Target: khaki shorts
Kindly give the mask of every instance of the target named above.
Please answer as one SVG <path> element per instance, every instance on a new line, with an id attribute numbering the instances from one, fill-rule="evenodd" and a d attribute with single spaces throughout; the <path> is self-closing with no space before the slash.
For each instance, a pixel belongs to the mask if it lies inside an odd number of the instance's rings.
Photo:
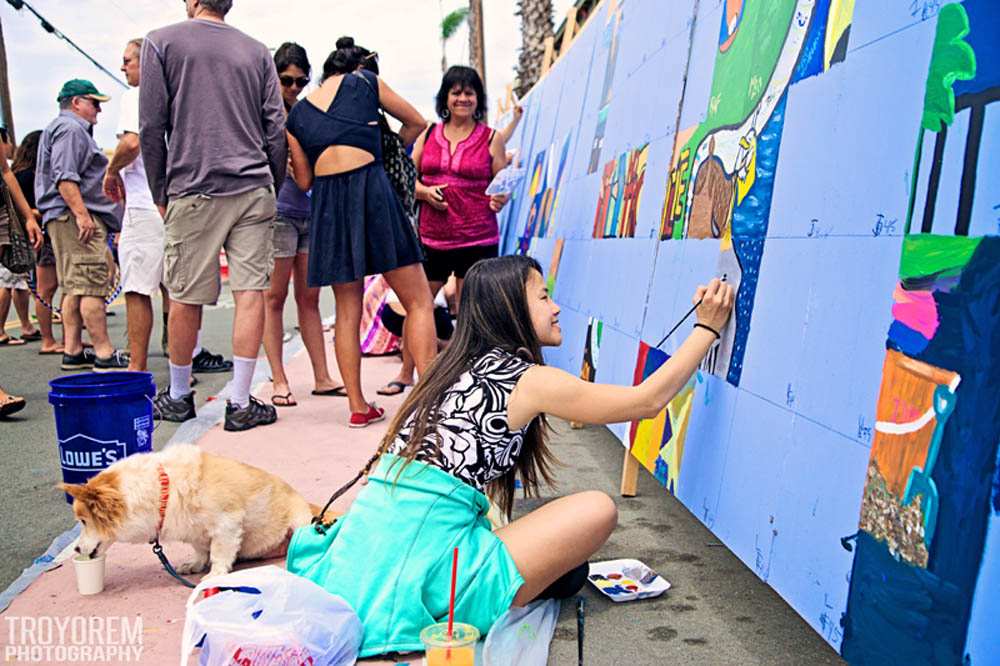
<path id="1" fill-rule="evenodd" d="M 96 215 L 91 217 L 97 228 L 87 243 L 78 240 L 78 228 L 75 217 L 70 213 L 51 220 L 46 225 L 46 230 L 51 240 L 56 259 L 56 263 L 60 286 L 67 295 L 88 296 L 104 298 L 109 295 L 111 276 L 111 262 L 109 249 L 107 245 L 107 229 Z"/>
<path id="2" fill-rule="evenodd" d="M 277 209 L 272 187 L 262 187 L 248 192 L 226 196 L 189 195 L 169 202 L 165 219 L 164 283 L 172 300 L 191 305 L 216 304 L 221 288 L 219 253 L 224 248 L 227 254 L 230 287 L 234 291 L 262 291 L 268 289 L 273 265 L 273 226 Z"/>

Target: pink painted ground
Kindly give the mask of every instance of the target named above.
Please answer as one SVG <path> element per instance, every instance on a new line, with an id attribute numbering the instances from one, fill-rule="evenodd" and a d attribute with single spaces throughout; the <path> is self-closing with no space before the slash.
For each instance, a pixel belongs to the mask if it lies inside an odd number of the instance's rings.
<path id="1" fill-rule="evenodd" d="M 218 423 L 198 443 L 206 450 L 252 464 L 282 477 L 312 502 L 323 506 L 331 492 L 350 479 L 371 456 L 385 431 L 388 420 L 364 429 L 347 428 L 348 410 L 346 398 L 311 396 L 312 380 L 308 358 L 303 349 L 286 368 L 299 406 L 279 409 L 279 420 L 273 425 L 239 433 L 227 433 Z M 50 616 L 58 618 L 84 616 L 143 618 L 143 649 L 139 663 L 161 665 L 177 663 L 184 620 L 184 607 L 189 591 L 167 575 L 147 545 L 117 544 L 109 550 L 104 593 L 93 596 L 78 595 L 71 561 L 41 576 L 2 613 L 5 618 Z M 398 368 L 398 357 L 364 359 L 362 373 L 367 398 L 387 408 L 387 417 L 396 411 L 403 398 L 377 396 L 374 390 L 392 378 Z M 191 552 L 185 544 L 166 544 L 165 551 L 175 565 L 186 560 Z M 0 628 L 0 655 L 10 642 L 10 623 L 5 619 Z M 335 509 L 344 511 L 357 493 L 357 487 L 336 502 Z M 270 382 L 254 393 L 263 399 L 270 399 Z M 126 663 L 118 660 L 90 661 L 85 663 Z M 283 559 L 266 562 L 283 566 Z M 337 367 L 330 353 L 331 368 Z"/>

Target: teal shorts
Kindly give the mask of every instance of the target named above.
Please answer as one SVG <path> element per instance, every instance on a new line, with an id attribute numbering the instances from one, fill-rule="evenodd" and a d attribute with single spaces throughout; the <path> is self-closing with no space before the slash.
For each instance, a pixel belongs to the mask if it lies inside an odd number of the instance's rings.
<path id="1" fill-rule="evenodd" d="M 403 468 L 403 460 L 386 453 L 347 513 L 322 535 L 313 525 L 298 529 L 293 535 L 287 554 L 287 570 L 311 580 L 346 600 L 359 615 L 365 631 L 360 656 L 423 650 L 418 633 L 427 626 L 447 620 L 453 547 L 459 549 L 455 620 L 476 626 L 484 637 L 496 620 L 508 610 L 524 581 L 505 545 L 493 532 L 486 516 L 490 505 L 485 495 L 442 470 L 415 461 Z"/>

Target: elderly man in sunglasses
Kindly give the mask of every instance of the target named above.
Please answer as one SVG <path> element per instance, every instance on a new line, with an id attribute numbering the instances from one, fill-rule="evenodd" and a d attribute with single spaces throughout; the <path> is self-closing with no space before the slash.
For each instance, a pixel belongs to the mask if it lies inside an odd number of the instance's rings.
<path id="1" fill-rule="evenodd" d="M 122 371 L 128 367 L 128 356 L 114 349 L 107 332 L 104 298 L 108 295 L 111 280 L 107 241 L 109 231 L 118 232 L 121 227 L 115 213 L 116 204 L 103 193 L 102 183 L 108 160 L 91 136 L 103 103 L 111 98 L 100 93 L 91 81 L 74 79 L 65 83 L 57 96 L 60 112 L 44 131 L 40 140 L 35 182 L 37 208 L 42 214 L 42 221 L 52 241 L 61 285 L 64 289 L 63 318 L 65 341 L 62 370 Z M 84 322 L 93 345 L 93 352 L 83 349 L 82 330 Z"/>

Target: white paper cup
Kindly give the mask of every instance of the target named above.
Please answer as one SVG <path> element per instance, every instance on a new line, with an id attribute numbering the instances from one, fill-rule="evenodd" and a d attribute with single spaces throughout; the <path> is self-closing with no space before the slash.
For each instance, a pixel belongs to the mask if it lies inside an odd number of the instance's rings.
<path id="1" fill-rule="evenodd" d="M 96 558 L 90 559 L 83 555 L 77 555 L 73 559 L 77 582 L 78 590 L 81 595 L 91 595 L 101 593 L 104 587 L 105 567 L 105 555 L 103 554 Z"/>

